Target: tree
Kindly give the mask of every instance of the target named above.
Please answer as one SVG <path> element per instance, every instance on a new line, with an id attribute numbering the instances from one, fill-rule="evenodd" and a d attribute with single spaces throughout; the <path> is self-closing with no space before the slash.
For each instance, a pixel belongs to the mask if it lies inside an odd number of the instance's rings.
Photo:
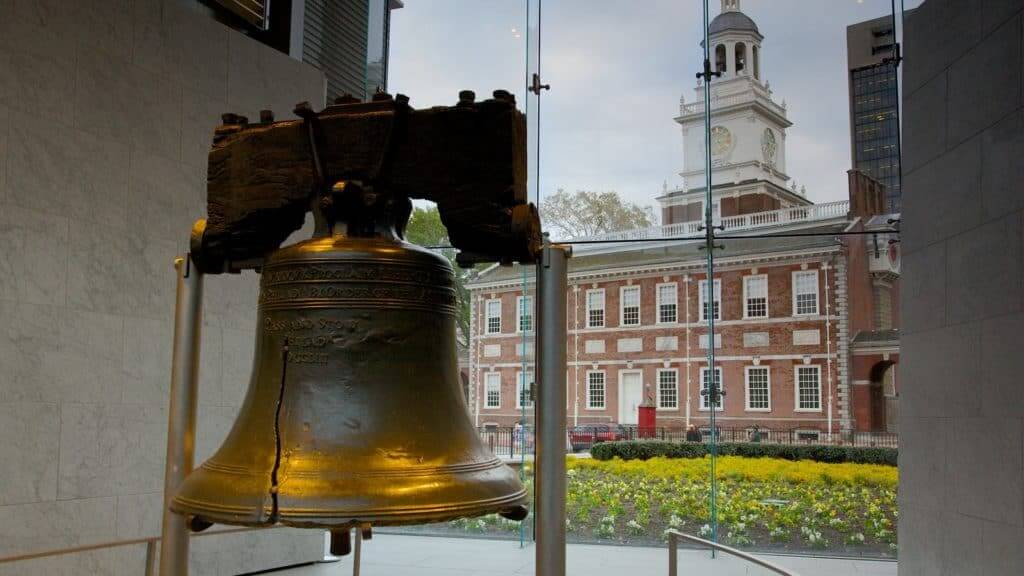
<path id="1" fill-rule="evenodd" d="M 447 231 L 441 220 L 437 207 L 423 208 L 418 207 L 414 209 L 405 231 L 406 241 L 425 247 L 444 246 L 449 245 L 449 241 Z M 434 250 L 449 260 L 454 272 L 455 280 L 454 284 L 456 295 L 456 336 L 458 344 L 463 347 L 469 347 L 470 321 L 470 295 L 465 285 L 473 271 L 460 268 L 455 261 L 456 250 L 450 248 Z"/>
<path id="2" fill-rule="evenodd" d="M 571 194 L 562 189 L 542 200 L 540 211 L 544 228 L 553 232 L 554 239 L 573 238 L 652 226 L 655 221 L 654 210 L 649 206 L 641 206 L 622 200 L 615 191 L 599 192 L 581 190 Z"/>

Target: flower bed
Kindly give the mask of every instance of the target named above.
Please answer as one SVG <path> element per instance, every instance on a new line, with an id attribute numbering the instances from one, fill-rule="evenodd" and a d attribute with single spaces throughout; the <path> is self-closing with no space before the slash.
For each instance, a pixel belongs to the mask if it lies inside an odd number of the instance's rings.
<path id="1" fill-rule="evenodd" d="M 896 556 L 896 510 L 897 469 L 891 466 L 847 463 L 840 464 L 731 456 L 717 458 L 719 541 L 746 549 L 782 551 L 804 554 L 846 555 L 890 558 Z M 569 541 L 633 545 L 664 545 L 668 528 L 710 537 L 709 512 L 709 457 L 686 459 L 614 460 L 568 459 L 567 524 Z M 515 537 L 521 524 L 491 516 L 482 518 L 460 520 L 426 529 L 493 537 Z"/>
<path id="2" fill-rule="evenodd" d="M 737 547 L 891 557 L 896 551 L 896 502 L 897 470 L 891 466 L 858 464 L 829 464 L 816 462 L 728 456 L 717 459 L 719 540 Z M 655 544 L 665 539 L 665 530 L 672 528 L 698 535 L 710 536 L 709 513 L 709 459 L 676 459 L 656 458 L 644 461 L 619 461 L 571 460 L 568 465 L 567 527 L 578 540 L 602 540 L 636 544 Z"/>

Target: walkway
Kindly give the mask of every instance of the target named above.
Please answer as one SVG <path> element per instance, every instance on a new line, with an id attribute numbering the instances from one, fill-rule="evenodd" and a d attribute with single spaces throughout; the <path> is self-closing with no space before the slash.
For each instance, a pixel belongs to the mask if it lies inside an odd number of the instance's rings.
<path id="1" fill-rule="evenodd" d="M 521 549 L 517 542 L 475 539 L 388 535 L 378 534 L 364 544 L 361 576 L 470 576 L 504 576 L 534 574 L 534 559 L 535 549 L 531 546 Z M 666 576 L 668 549 L 616 546 L 568 545 L 568 575 L 573 576 Z M 782 566 L 795 569 L 802 576 L 895 576 L 898 570 L 895 562 L 856 560 L 840 560 L 779 556 L 770 556 L 772 561 Z M 724 557 L 712 561 L 706 552 L 684 550 L 680 553 L 679 576 L 760 576 L 769 574 L 766 570 Z M 306 567 L 275 573 L 290 576 L 348 576 L 352 570 L 350 559 L 346 558 L 339 562 Z"/>

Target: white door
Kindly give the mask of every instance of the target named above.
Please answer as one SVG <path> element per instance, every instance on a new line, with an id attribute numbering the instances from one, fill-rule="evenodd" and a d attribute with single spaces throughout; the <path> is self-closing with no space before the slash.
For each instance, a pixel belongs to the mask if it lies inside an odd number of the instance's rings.
<path id="1" fill-rule="evenodd" d="M 634 425 L 638 424 L 638 409 L 643 401 L 643 392 L 642 373 L 638 371 L 622 371 L 619 375 L 619 423 L 624 424 L 630 424 Z"/>

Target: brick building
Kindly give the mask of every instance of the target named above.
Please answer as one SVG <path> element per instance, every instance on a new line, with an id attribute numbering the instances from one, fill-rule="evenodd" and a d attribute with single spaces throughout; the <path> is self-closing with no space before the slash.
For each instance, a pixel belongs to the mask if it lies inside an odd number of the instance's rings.
<path id="1" fill-rule="evenodd" d="M 893 328 L 899 265 L 892 260 L 889 235 L 836 236 L 835 231 L 890 230 L 889 217 L 865 211 L 864 201 L 842 202 L 755 213 L 724 220 L 730 236 L 751 232 L 815 232 L 821 236 L 731 239 L 716 251 L 713 306 L 705 306 L 706 260 L 699 231 L 692 239 L 579 246 L 570 260 L 566 389 L 569 426 L 596 423 L 637 424 L 637 407 L 646 400 L 656 406 L 659 426 L 707 425 L 710 406 L 701 392 L 710 377 L 706 356 L 709 341 L 707 314 L 715 314 L 716 373 L 726 394 L 716 416 L 721 427 L 795 430 L 812 436 L 829 431 L 884 431 L 896 415 L 894 366 L 898 359 L 898 332 Z M 511 426 L 529 411 L 533 380 L 534 270 L 496 266 L 480 274 L 470 285 L 473 306 L 470 357 L 470 408 L 478 425 Z M 648 239 L 664 233 L 665 226 L 643 231 Z M 871 182 L 851 171 L 852 184 Z"/>

